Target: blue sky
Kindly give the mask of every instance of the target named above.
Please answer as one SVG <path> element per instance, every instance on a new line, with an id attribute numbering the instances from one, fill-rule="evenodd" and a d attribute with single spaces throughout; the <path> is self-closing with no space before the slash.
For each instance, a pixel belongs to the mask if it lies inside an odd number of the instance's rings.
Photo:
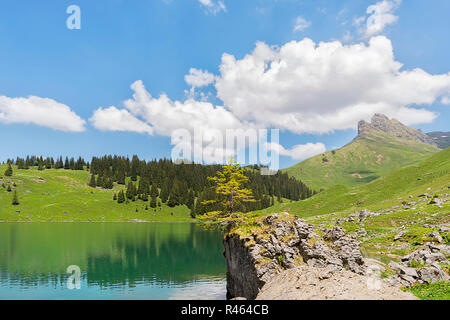
<path id="1" fill-rule="evenodd" d="M 168 123 L 181 120 L 154 113 L 144 114 L 143 108 L 154 108 L 153 103 L 134 101 L 135 110 L 123 104 L 137 92 L 149 92 L 157 105 L 161 94 L 165 93 L 170 100 L 184 103 L 189 97 L 199 103 L 210 103 L 214 108 L 223 105 L 233 127 L 251 125 L 281 129 L 280 144 L 285 148 L 280 162 L 282 168 L 292 165 L 309 152 L 321 152 L 320 143 L 329 149 L 344 145 L 355 136 L 356 114 L 346 109 L 351 105 L 366 119 L 372 110 L 383 110 L 424 131 L 449 131 L 450 107 L 447 100 L 450 96 L 449 63 L 450 43 L 448 39 L 450 3 L 446 0 L 427 1 L 423 0 L 384 0 L 388 6 L 380 11 L 372 27 L 382 27 L 375 32 L 369 31 L 367 8 L 382 1 L 369 1 L 223 0 L 223 7 L 218 6 L 220 1 L 178 0 L 129 1 L 113 0 L 32 1 L 8 0 L 0 3 L 0 97 L 0 133 L 2 137 L 0 160 L 30 154 L 81 156 L 88 157 L 105 154 L 138 155 L 146 159 L 169 157 L 172 147 L 169 132 L 173 127 Z M 421 73 L 404 81 L 390 69 L 380 71 L 352 69 L 348 74 L 355 74 L 355 83 L 349 82 L 348 87 L 355 86 L 354 91 L 368 91 L 374 81 L 388 73 L 385 83 L 376 83 L 371 87 L 380 88 L 379 95 L 393 97 L 377 99 L 377 92 L 367 92 L 364 98 L 347 99 L 349 89 L 315 90 L 309 108 L 300 104 L 298 113 L 293 102 L 306 96 L 308 82 L 323 76 L 317 66 L 309 66 L 298 57 L 286 62 L 290 70 L 295 69 L 297 61 L 305 64 L 311 78 L 300 75 L 298 80 L 290 73 L 273 76 L 277 84 L 287 78 L 306 82 L 295 92 L 295 83 L 287 83 L 289 95 L 280 87 L 267 89 L 266 83 L 251 80 L 238 64 L 226 75 L 221 73 L 222 57 L 226 52 L 240 62 L 247 54 L 252 55 L 258 42 L 274 47 L 275 54 L 289 42 L 295 41 L 298 48 L 305 37 L 317 43 L 338 41 L 344 46 L 363 45 L 374 50 L 380 46 L 385 50 L 380 59 L 388 52 L 390 41 L 394 56 L 391 60 L 403 65 L 399 71 L 425 70 L 427 77 Z M 46 98 L 70 108 L 71 113 L 58 119 L 59 109 L 38 109 L 31 119 L 14 113 L 26 103 L 30 109 L 36 106 L 26 99 L 30 96 Z M 184 80 L 192 67 L 219 78 L 216 82 L 196 87 L 193 95 L 189 96 L 190 85 Z M 69 30 L 66 26 L 68 5 L 78 5 L 81 11 L 81 30 Z M 114 130 L 114 122 L 106 123 L 108 115 L 100 113 L 110 106 L 115 106 L 115 111 L 127 116 L 121 131 Z M 370 72 L 365 89 L 359 89 L 357 79 L 366 72 Z M 332 65 L 337 54 L 331 55 L 324 51 L 319 60 Z M 428 97 L 399 98 L 395 95 L 415 96 L 415 87 L 424 88 L 419 94 Z M 266 100 L 274 109 L 262 118 L 256 113 L 264 113 Z M 144 88 L 133 90 L 129 87 L 138 80 L 142 81 Z M 315 143 L 313 151 L 294 147 Z M 273 120 L 278 106 L 284 120 Z M 342 99 L 342 108 L 325 106 Z M 85 121 L 81 130 L 74 130 L 75 121 Z M 325 85 L 343 79 L 319 79 Z M 207 113 L 209 105 L 199 105 L 199 112 Z M 382 37 L 378 44 L 370 44 L 371 37 Z M 89 121 L 100 107 L 99 120 Z M 396 81 L 396 87 L 388 89 L 390 78 Z M 38 120 L 55 116 L 53 123 Z M 369 49 L 363 59 L 370 59 L 372 53 Z M 254 94 L 255 99 L 237 103 Z M 313 122 L 322 115 L 328 116 L 320 122 Z M 298 118 L 295 123 L 288 119 L 293 115 Z M 345 60 L 346 51 L 342 51 L 342 64 Z M 153 134 L 148 134 L 145 128 L 152 128 Z M 416 114 L 413 109 L 427 110 Z M 304 124 L 306 117 L 313 123 Z M 193 104 L 183 108 L 198 108 Z M 202 99 L 201 92 L 209 96 Z"/>

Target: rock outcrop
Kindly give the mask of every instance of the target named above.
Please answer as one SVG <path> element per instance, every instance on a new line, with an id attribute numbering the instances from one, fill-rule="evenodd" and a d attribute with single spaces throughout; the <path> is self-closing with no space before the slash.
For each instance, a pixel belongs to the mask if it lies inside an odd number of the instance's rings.
<path id="1" fill-rule="evenodd" d="M 380 131 L 386 134 L 391 136 L 413 140 L 432 145 L 437 147 L 437 144 L 434 139 L 426 134 L 422 133 L 421 131 L 407 126 L 395 119 L 390 120 L 387 116 L 380 114 L 376 114 L 371 118 L 371 123 L 361 120 L 358 124 L 358 136 L 360 137 L 370 135 L 373 130 Z"/>
<path id="2" fill-rule="evenodd" d="M 450 277 L 447 272 L 443 270 L 442 266 L 447 266 L 447 270 L 450 263 L 450 245 L 435 245 L 430 243 L 423 248 L 417 250 L 405 256 L 401 259 L 401 263 L 390 262 L 388 266 L 397 273 L 387 280 L 393 285 L 409 287 L 415 284 L 429 284 L 440 281 L 450 281 Z"/>
<path id="3" fill-rule="evenodd" d="M 358 241 L 355 236 L 351 236 L 338 226 L 324 231 L 322 238 L 315 232 L 314 227 L 298 217 L 283 213 L 268 216 L 254 222 L 252 226 L 242 226 L 231 232 L 224 238 L 225 256 L 227 264 L 227 295 L 229 299 L 237 297 L 244 297 L 248 299 L 255 299 L 263 286 L 275 276 L 285 270 L 307 265 L 312 268 L 326 268 L 337 271 L 346 270 L 356 274 L 364 275 L 366 270 Z"/>

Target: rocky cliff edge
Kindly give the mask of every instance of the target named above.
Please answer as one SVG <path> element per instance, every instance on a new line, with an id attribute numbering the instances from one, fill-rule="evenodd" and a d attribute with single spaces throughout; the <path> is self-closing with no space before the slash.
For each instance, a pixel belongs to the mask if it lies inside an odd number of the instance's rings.
<path id="1" fill-rule="evenodd" d="M 370 298 L 387 299 L 413 299 L 414 296 L 386 283 L 383 291 L 369 291 L 367 279 L 367 265 L 360 251 L 360 245 L 355 236 L 347 234 L 340 226 L 329 229 L 315 230 L 314 226 L 295 216 L 285 213 L 281 213 L 255 219 L 251 222 L 236 227 L 227 234 L 224 239 L 225 255 L 227 266 L 227 299 L 237 298 L 256 299 L 321 299 L 333 298 L 340 299 L 366 299 Z M 309 285 L 298 283 L 299 279 L 309 279 L 314 282 L 330 279 L 325 286 L 315 286 L 315 291 L 309 287 L 309 294 L 303 294 Z M 360 288 L 366 284 L 365 292 Z M 303 293 L 295 295 L 296 291 Z"/>

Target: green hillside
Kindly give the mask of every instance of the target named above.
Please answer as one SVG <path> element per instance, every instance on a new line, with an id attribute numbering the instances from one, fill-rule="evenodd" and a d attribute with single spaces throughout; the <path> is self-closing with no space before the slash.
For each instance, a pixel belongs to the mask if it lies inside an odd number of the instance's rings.
<path id="1" fill-rule="evenodd" d="M 399 168 L 409 165 L 426 158 L 440 150 L 433 146 L 416 141 L 386 135 L 379 131 L 373 130 L 369 135 L 363 136 L 359 136 L 350 143 L 339 149 L 327 152 L 304 161 L 284 170 L 291 176 L 301 180 L 306 184 L 317 190 L 329 188 L 336 185 L 343 185 L 348 187 L 352 187 L 365 184 Z"/>
<path id="2" fill-rule="evenodd" d="M 450 245 L 450 147 L 417 163 L 394 171 L 367 184 L 351 188 L 347 186 L 339 185 L 324 191 L 306 200 L 295 202 L 288 202 L 254 213 L 255 217 L 271 213 L 286 212 L 294 214 L 319 227 L 320 232 L 327 228 L 338 226 L 355 235 L 361 243 L 361 248 L 365 256 L 385 263 L 382 277 L 387 277 L 397 272 L 389 268 L 388 263 L 393 260 L 399 262 L 402 257 L 424 247 L 427 243 L 442 244 Z M 421 299 L 448 299 L 450 295 L 450 286 L 448 282 L 439 282 L 429 285 L 416 285 L 408 289 Z M 443 262 L 438 266 L 448 274 L 450 265 Z M 421 268 L 422 264 L 416 264 L 413 268 Z M 434 235 L 440 235 L 440 239 Z M 448 253 L 444 253 L 449 258 Z"/>
<path id="3" fill-rule="evenodd" d="M 164 204 L 159 208 L 144 210 L 149 203 L 141 201 L 119 204 L 113 200 L 113 194 L 126 187 L 115 184 L 113 191 L 99 188 L 92 188 L 87 185 L 90 175 L 89 171 L 84 171 L 57 169 L 52 169 L 40 171 L 34 167 L 27 170 L 18 170 L 15 166 L 13 177 L 4 176 L 7 165 L 0 165 L 0 221 L 129 221 L 135 219 L 149 221 L 194 221 L 190 216 L 190 210 L 185 206 L 169 207 Z M 20 204 L 16 206 L 12 205 L 13 191 L 17 191 Z M 11 185 L 11 192 L 6 191 Z"/>
<path id="4" fill-rule="evenodd" d="M 450 148 L 448 148 L 424 160 L 413 165 L 396 170 L 380 178 L 367 184 L 352 188 L 341 185 L 337 185 L 316 195 L 311 198 L 297 202 L 291 202 L 280 204 L 262 211 L 263 212 L 278 212 L 281 210 L 287 210 L 294 214 L 304 217 L 314 216 L 338 212 L 352 212 L 364 208 L 376 210 L 384 209 L 407 200 L 408 200 L 410 195 L 415 196 L 421 193 L 428 193 L 432 195 L 438 195 L 449 191 L 450 181 Z"/>

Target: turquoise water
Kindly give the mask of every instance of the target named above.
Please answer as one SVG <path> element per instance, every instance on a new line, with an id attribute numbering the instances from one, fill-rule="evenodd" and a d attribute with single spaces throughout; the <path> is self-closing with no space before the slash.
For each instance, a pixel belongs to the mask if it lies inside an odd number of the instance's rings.
<path id="1" fill-rule="evenodd" d="M 0 299 L 163 299 L 225 299 L 226 291 L 226 267 L 223 255 L 222 236 L 219 231 L 206 231 L 191 223 L 0 223 Z M 67 273 L 69 265 L 80 271 L 79 275 L 73 270 Z"/>

